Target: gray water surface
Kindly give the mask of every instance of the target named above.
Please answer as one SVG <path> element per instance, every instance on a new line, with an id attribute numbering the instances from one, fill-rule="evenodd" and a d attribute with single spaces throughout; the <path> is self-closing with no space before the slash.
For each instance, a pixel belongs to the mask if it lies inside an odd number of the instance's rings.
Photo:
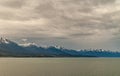
<path id="1" fill-rule="evenodd" d="M 120 58 L 0 58 L 0 76 L 120 76 Z"/>

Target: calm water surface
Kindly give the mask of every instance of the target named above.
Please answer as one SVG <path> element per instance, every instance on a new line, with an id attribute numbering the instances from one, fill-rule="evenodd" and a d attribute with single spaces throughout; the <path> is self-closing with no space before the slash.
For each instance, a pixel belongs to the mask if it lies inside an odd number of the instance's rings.
<path id="1" fill-rule="evenodd" d="M 0 76 L 120 76 L 120 58 L 0 58 Z"/>

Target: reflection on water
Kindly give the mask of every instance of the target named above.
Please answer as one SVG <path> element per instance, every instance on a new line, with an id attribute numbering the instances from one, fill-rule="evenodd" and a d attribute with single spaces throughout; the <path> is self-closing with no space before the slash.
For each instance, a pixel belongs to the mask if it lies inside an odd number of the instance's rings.
<path id="1" fill-rule="evenodd" d="M 0 58 L 0 76 L 120 76 L 120 59 L 118 58 Z"/>

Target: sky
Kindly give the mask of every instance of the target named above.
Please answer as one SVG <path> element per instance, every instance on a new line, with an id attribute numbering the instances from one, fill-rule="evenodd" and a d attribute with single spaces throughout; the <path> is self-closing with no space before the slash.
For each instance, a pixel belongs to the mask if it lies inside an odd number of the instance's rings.
<path id="1" fill-rule="evenodd" d="M 92 48 L 93 49 L 98 49 L 96 48 L 102 49 L 116 51 L 120 51 L 120 46 L 119 48 L 120 42 L 120 0 L 43 0 L 0 0 L 0 36 L 3 37 L 8 38 L 19 43 L 23 43 L 24 41 L 29 42 L 34 42 L 39 45 L 46 45 L 48 46 L 53 45 L 57 45 L 72 49 L 88 49 Z"/>

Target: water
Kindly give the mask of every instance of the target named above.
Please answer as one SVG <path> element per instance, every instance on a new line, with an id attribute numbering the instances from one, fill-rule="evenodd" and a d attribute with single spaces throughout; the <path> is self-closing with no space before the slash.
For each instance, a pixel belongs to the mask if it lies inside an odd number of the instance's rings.
<path id="1" fill-rule="evenodd" d="M 0 76 L 120 76 L 120 58 L 0 58 Z"/>

